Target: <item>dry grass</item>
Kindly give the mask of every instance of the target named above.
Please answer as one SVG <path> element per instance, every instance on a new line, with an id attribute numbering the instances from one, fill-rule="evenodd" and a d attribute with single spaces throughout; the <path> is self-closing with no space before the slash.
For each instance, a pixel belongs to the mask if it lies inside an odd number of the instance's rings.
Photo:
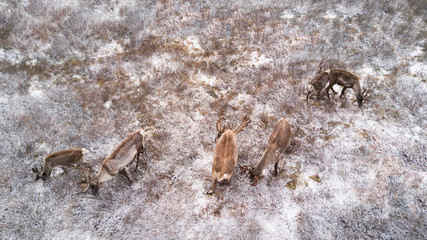
<path id="1" fill-rule="evenodd" d="M 285 236 L 290 239 L 380 238 L 425 239 L 425 234 L 422 172 L 425 168 L 425 117 L 421 114 L 426 106 L 424 72 L 413 68 L 422 66 L 425 53 L 414 53 L 414 47 L 425 47 L 423 8 L 411 6 L 416 2 L 377 3 L 372 1 L 338 3 L 333 10 L 328 2 L 236 2 L 231 5 L 221 2 L 152 2 L 76 1 L 63 3 L 39 0 L 28 2 L 6 2 L 0 12 L 0 47 L 4 49 L 0 63 L 0 123 L 2 127 L 0 155 L 5 170 L 0 175 L 0 192 L 4 193 L 0 215 L 4 222 L 0 235 L 4 238 L 45 238 L 78 236 L 82 238 L 169 238 L 216 238 L 273 239 Z M 109 182 L 97 197 L 75 194 L 79 188 L 71 183 L 81 176 L 75 172 L 41 183 L 33 183 L 30 171 L 49 152 L 73 146 L 90 148 L 88 161 L 96 167 L 127 132 L 147 126 L 154 130 L 146 142 L 145 163 L 134 175 L 135 183 L 130 187 L 121 176 Z M 286 154 L 281 158 L 279 178 L 274 178 L 266 171 L 258 186 L 252 188 L 244 172 L 235 171 L 230 186 L 221 186 L 218 194 L 210 198 L 203 194 L 209 184 L 216 121 L 220 115 L 227 117 L 227 123 L 237 123 L 247 114 L 253 121 L 239 136 L 239 166 L 253 167 L 260 158 L 270 133 L 279 119 L 286 117 L 291 124 L 292 138 Z M 354 93 L 347 93 L 346 98 L 304 102 L 308 82 L 319 68 L 342 68 L 363 75 L 362 87 L 371 90 L 370 100 L 360 110 L 354 102 Z M 49 209 L 58 209 L 54 216 Z M 112 50 L 105 46 L 118 46 Z M 390 215 L 386 220 L 384 210 Z"/>

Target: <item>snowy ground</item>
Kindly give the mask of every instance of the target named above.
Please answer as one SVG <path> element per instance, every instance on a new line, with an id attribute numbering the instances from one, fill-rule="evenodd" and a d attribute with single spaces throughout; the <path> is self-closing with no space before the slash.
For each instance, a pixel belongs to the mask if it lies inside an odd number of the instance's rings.
<path id="1" fill-rule="evenodd" d="M 0 163 L 4 166 L 0 171 L 0 239 L 367 239 L 427 239 L 426 199 L 427 193 L 427 57 L 427 4 L 422 1 L 312 1 L 159 1 L 58 1 L 46 0 L 24 1 L 7 0 L 0 3 Z M 31 167 L 40 166 L 46 154 L 72 147 L 84 147 L 91 150 L 86 159 L 98 169 L 103 158 L 130 132 L 146 125 L 154 129 L 147 143 L 143 166 L 130 174 L 135 180 L 131 187 L 123 176 L 118 176 L 106 183 L 97 195 L 79 194 L 81 188 L 74 183 L 82 176 L 77 170 L 63 176 L 59 169 L 50 180 L 35 182 Z M 230 186 L 220 186 L 212 197 L 204 194 L 209 187 L 215 134 L 215 123 L 221 113 L 229 124 L 238 124 L 244 115 L 249 115 L 253 122 L 238 135 L 239 159 Z M 361 86 L 371 91 L 370 99 L 360 110 L 350 89 L 343 100 L 334 95 L 332 101 L 305 101 L 309 81 L 321 63 L 326 66 L 346 69 L 361 77 Z M 292 136 L 289 149 L 280 162 L 280 175 L 274 179 L 269 168 L 257 187 L 252 187 L 248 178 L 239 166 L 253 166 L 258 163 L 275 123 L 285 116 L 291 124 Z"/>

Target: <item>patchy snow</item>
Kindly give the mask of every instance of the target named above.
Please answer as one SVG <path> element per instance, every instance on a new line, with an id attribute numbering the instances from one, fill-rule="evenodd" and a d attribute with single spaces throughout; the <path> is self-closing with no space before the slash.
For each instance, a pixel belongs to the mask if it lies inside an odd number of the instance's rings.
<path id="1" fill-rule="evenodd" d="M 331 20 L 336 19 L 338 17 L 336 13 L 332 11 L 326 11 L 324 15 L 323 16 L 324 19 Z"/>
<path id="2" fill-rule="evenodd" d="M 107 101 L 103 104 L 106 109 L 110 109 L 112 104 L 112 102 L 113 101 L 109 100 Z"/>
<path id="3" fill-rule="evenodd" d="M 415 63 L 411 66 L 409 68 L 410 73 L 414 75 L 418 76 L 424 79 L 427 79 L 427 63 L 425 62 L 418 62 L 416 63 Z"/>
<path id="4" fill-rule="evenodd" d="M 426 50 L 422 47 L 420 46 L 416 46 L 414 50 L 410 52 L 410 56 L 413 57 L 418 57 L 424 54 Z"/>
<path id="5" fill-rule="evenodd" d="M 189 48 L 191 54 L 192 53 L 203 53 L 204 51 L 201 46 L 199 42 L 199 39 L 195 36 L 189 36 L 184 40 L 184 44 Z"/>
<path id="6" fill-rule="evenodd" d="M 29 93 L 33 98 L 37 98 L 41 99 L 45 97 L 45 95 L 44 91 L 37 86 L 35 85 L 31 85 L 29 89 Z"/>
<path id="7" fill-rule="evenodd" d="M 359 71 L 361 78 L 364 78 L 368 76 L 375 76 L 376 72 L 375 71 L 372 67 L 373 66 L 366 65 L 362 65 L 362 69 L 359 70 Z"/>
<path id="8" fill-rule="evenodd" d="M 282 12 L 281 18 L 284 19 L 291 19 L 295 18 L 295 16 L 292 11 L 288 10 L 286 10 Z"/>
<path id="9" fill-rule="evenodd" d="M 217 80 L 215 76 L 206 75 L 206 74 L 200 72 L 194 77 L 195 82 L 206 84 L 210 86 L 214 86 L 217 82 Z"/>
<path id="10" fill-rule="evenodd" d="M 154 69 L 159 70 L 167 70 L 172 71 L 178 69 L 180 66 L 179 62 L 174 61 L 174 59 L 172 59 L 172 55 L 167 53 L 163 53 L 165 54 L 155 55 L 153 55 L 150 60 L 149 62 L 153 65 Z"/>
<path id="11" fill-rule="evenodd" d="M 0 48 L 0 61 L 6 61 L 13 65 L 17 64 L 23 61 L 24 55 L 17 50 L 15 49 L 11 50 L 7 50 L 2 48 Z"/>
<path id="12" fill-rule="evenodd" d="M 323 1 L 276 1 L 198 2 L 108 1 L 42 1 L 1 2 L 2 13 L 0 37 L 0 162 L 4 167 L 0 174 L 1 239 L 139 239 L 214 239 L 218 238 L 241 239 L 427 239 L 426 222 L 427 166 L 426 71 L 424 41 L 421 37 L 426 26 L 416 1 L 399 0 L 394 4 L 374 1 L 345 2 L 333 4 Z M 78 194 L 82 187 L 75 184 L 85 175 L 80 171 L 55 169 L 50 180 L 34 182 L 33 166 L 41 167 L 46 154 L 72 147 L 83 147 L 91 150 L 84 158 L 98 171 L 103 160 L 129 132 L 150 126 L 139 168 L 134 171 L 135 162 L 127 167 L 132 184 L 119 174 L 103 185 L 98 195 Z M 219 185 L 213 195 L 204 194 L 210 186 L 216 123 L 220 115 L 226 117 L 226 124 L 240 124 L 242 116 L 249 115 L 252 122 L 237 135 L 239 158 L 229 185 Z M 354 90 L 348 89 L 343 98 L 332 94 L 331 99 L 305 100 L 309 81 L 322 61 L 327 68 L 343 68 L 361 77 L 362 88 L 372 90 L 362 108 L 357 107 Z M 247 170 L 258 163 L 276 123 L 283 116 L 290 122 L 292 135 L 288 150 L 279 160 L 279 176 L 272 177 L 273 165 L 264 170 L 258 186 L 251 186 Z"/>
<path id="13" fill-rule="evenodd" d="M 117 41 L 113 41 L 103 46 L 99 49 L 95 55 L 96 57 L 96 59 L 104 58 L 119 54 L 123 53 L 124 50 L 123 49 L 122 45 L 116 42 Z"/>
<path id="14" fill-rule="evenodd" d="M 254 51 L 249 54 L 249 59 L 248 64 L 254 66 L 254 67 L 258 67 L 261 65 L 271 63 L 272 59 L 267 58 L 264 54 L 260 54 L 258 51 Z"/>

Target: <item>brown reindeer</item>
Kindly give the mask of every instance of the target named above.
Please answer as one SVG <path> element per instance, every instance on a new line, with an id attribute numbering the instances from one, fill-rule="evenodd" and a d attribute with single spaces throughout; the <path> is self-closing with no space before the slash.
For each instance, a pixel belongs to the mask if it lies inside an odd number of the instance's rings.
<path id="1" fill-rule="evenodd" d="M 45 180 L 49 178 L 52 172 L 53 168 L 58 167 L 74 167 L 74 168 L 78 165 L 84 164 L 85 163 L 84 159 L 84 155 L 89 151 L 83 148 L 72 148 L 65 150 L 61 151 L 50 154 L 45 158 L 43 167 L 41 172 L 35 167 L 31 170 L 36 173 L 36 180 L 40 179 Z"/>
<path id="2" fill-rule="evenodd" d="M 213 156 L 212 177 L 212 184 L 211 188 L 207 192 L 207 194 L 212 194 L 214 191 L 217 182 L 225 182 L 229 183 L 238 159 L 237 134 L 245 128 L 250 122 L 249 117 L 245 116 L 242 121 L 240 127 L 233 130 L 233 127 L 223 127 L 221 122 L 224 118 L 222 117 L 218 120 L 216 125 L 217 127 L 218 135 L 215 140 L 216 144 L 214 148 Z"/>
<path id="3" fill-rule="evenodd" d="M 144 148 L 145 133 L 143 129 L 140 129 L 126 136 L 124 140 L 120 144 L 116 146 L 112 153 L 103 160 L 101 168 L 98 172 L 95 177 L 90 177 L 88 172 L 86 178 L 82 183 L 87 185 L 82 192 L 86 192 L 90 186 L 92 193 L 96 194 L 103 183 L 111 179 L 119 173 L 128 179 L 131 184 L 132 182 L 126 170 L 125 171 L 125 166 L 132 162 L 136 157 L 137 161 L 135 169 L 137 169 L 139 163 L 140 153 Z"/>
<path id="4" fill-rule="evenodd" d="M 281 154 L 285 151 L 289 143 L 291 133 L 289 124 L 286 118 L 284 118 L 278 122 L 269 138 L 267 147 L 264 152 L 260 162 L 258 163 L 251 176 L 253 180 L 252 185 L 255 186 L 258 184 L 259 178 L 263 170 L 270 165 L 274 164 L 274 176 L 278 176 L 278 168 L 279 158 Z"/>
<path id="5" fill-rule="evenodd" d="M 347 71 L 339 69 L 331 69 L 329 73 L 329 84 L 327 88 L 326 89 L 326 93 L 329 100 L 330 98 L 329 93 L 329 89 L 332 89 L 333 85 L 337 84 L 344 87 L 340 95 L 340 99 L 344 96 L 345 90 L 348 88 L 352 88 L 355 92 L 359 108 L 360 107 L 362 107 L 362 104 L 364 100 L 364 93 L 362 93 L 361 87 L 359 82 L 359 78 L 355 75 Z"/>
<path id="6" fill-rule="evenodd" d="M 317 74 L 312 80 L 309 84 L 309 91 L 306 97 L 306 98 L 307 103 L 310 96 L 315 92 L 316 92 L 317 100 L 319 100 L 320 94 L 322 90 L 326 87 L 329 82 L 329 70 L 325 70 L 327 71 L 322 71 Z M 331 90 L 335 93 L 336 93 L 332 87 Z"/>

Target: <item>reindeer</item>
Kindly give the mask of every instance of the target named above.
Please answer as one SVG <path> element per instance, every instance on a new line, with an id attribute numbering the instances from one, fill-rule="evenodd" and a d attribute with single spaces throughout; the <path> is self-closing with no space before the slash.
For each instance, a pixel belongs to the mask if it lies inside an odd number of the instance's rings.
<path id="1" fill-rule="evenodd" d="M 267 147 L 264 152 L 260 162 L 259 162 L 250 177 L 253 179 L 252 185 L 255 186 L 258 184 L 259 178 L 265 168 L 274 163 L 274 176 L 278 176 L 278 168 L 279 158 L 281 154 L 285 151 L 289 143 L 291 133 L 289 124 L 286 118 L 284 118 L 278 122 L 269 138 Z"/>
<path id="2" fill-rule="evenodd" d="M 337 84 L 343 86 L 342 93 L 341 91 L 340 98 L 342 98 L 343 97 L 346 89 L 348 88 L 352 88 L 355 92 L 359 108 L 360 107 L 362 107 L 362 104 L 365 99 L 364 100 L 364 95 L 366 91 L 366 89 L 362 94 L 361 86 L 360 88 L 359 78 L 355 75 L 351 73 L 344 70 L 338 69 L 331 69 L 328 75 L 329 75 L 329 84 L 327 88 L 326 89 L 326 93 L 329 100 L 330 98 L 329 93 L 329 89 L 332 89 L 333 85 Z"/>
<path id="3" fill-rule="evenodd" d="M 332 66 L 332 62 L 327 65 L 327 62 L 322 59 L 323 60 L 319 62 L 319 64 L 317 68 L 317 73 L 316 75 L 309 84 L 309 91 L 306 97 L 306 101 L 308 102 L 309 96 L 310 98 L 313 93 L 313 92 L 317 92 L 317 101 L 319 100 L 321 92 L 327 85 L 329 81 L 329 74 L 330 70 L 325 70 L 323 69 L 328 69 Z M 331 88 L 334 93 L 336 94 L 336 93 L 333 88 Z"/>
<path id="4" fill-rule="evenodd" d="M 45 180 L 49 178 L 52 172 L 53 168 L 58 167 L 72 167 L 76 168 L 77 165 L 81 165 L 86 163 L 84 160 L 84 155 L 89 152 L 87 149 L 81 148 L 73 148 L 61 151 L 50 154 L 46 157 L 44 161 L 44 165 L 41 172 L 35 167 L 31 170 L 36 173 L 36 180 L 40 179 Z"/>
<path id="5" fill-rule="evenodd" d="M 309 89 L 309 91 L 306 97 L 306 98 L 307 103 L 309 98 L 316 90 L 317 94 L 317 101 L 319 100 L 320 94 L 322 90 L 326 87 L 329 81 L 329 74 L 330 70 L 325 70 L 327 71 L 322 71 L 317 74 L 312 80 L 309 84 L 310 84 Z M 331 90 L 333 91 L 336 95 L 336 93 L 332 87 Z"/>
<path id="6" fill-rule="evenodd" d="M 126 170 L 125 171 L 125 166 L 132 162 L 136 157 L 137 161 L 135 171 L 138 167 L 139 163 L 140 154 L 144 149 L 145 132 L 142 128 L 126 136 L 124 140 L 120 144 L 116 146 L 111 154 L 105 158 L 102 164 L 101 168 L 98 172 L 95 177 L 89 176 L 89 171 L 87 174 L 84 181 L 81 182 L 86 187 L 80 192 L 82 193 L 86 192 L 90 188 L 92 189 L 92 193 L 96 194 L 103 183 L 111 179 L 119 173 L 123 175 L 131 184 L 132 182 Z"/>
<path id="7" fill-rule="evenodd" d="M 225 118 L 221 117 L 216 124 L 218 135 L 215 140 L 216 146 L 214 147 L 213 158 L 214 159 L 212 169 L 212 184 L 211 188 L 207 192 L 207 194 L 213 194 L 216 185 L 216 181 L 221 182 L 229 182 L 233 173 L 233 171 L 238 159 L 237 138 L 237 134 L 245 128 L 250 122 L 249 117 L 245 116 L 239 128 L 234 129 L 234 127 L 223 127 L 221 121 Z"/>

